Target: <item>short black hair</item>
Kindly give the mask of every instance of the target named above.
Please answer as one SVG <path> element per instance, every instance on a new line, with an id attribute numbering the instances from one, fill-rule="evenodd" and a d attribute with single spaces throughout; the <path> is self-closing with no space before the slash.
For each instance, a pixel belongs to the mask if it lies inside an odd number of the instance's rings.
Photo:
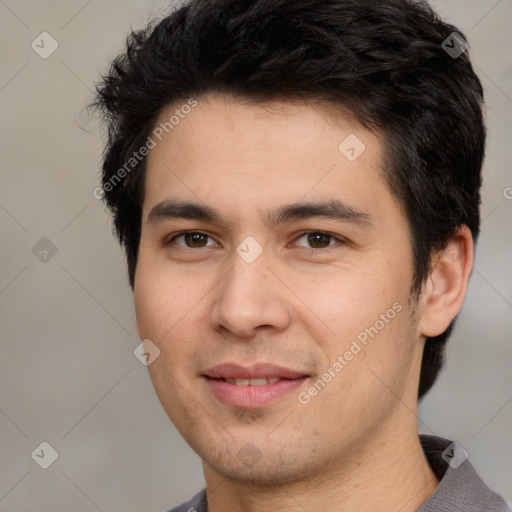
<path id="1" fill-rule="evenodd" d="M 483 89 L 468 57 L 464 34 L 455 27 L 442 21 L 425 0 L 189 0 L 173 10 L 167 17 L 152 22 L 143 30 L 135 30 L 128 36 L 125 51 L 114 59 L 108 73 L 97 86 L 96 104 L 108 127 L 108 139 L 103 158 L 102 195 L 113 216 L 115 232 L 126 252 L 130 285 L 133 289 L 140 237 L 146 158 L 138 158 L 129 169 L 125 165 L 146 142 L 160 113 L 169 104 L 210 93 L 220 93 L 252 101 L 291 100 L 322 101 L 349 112 L 366 128 L 382 136 L 384 142 L 386 182 L 406 213 L 414 259 L 414 280 L 411 292 L 417 298 L 430 271 L 433 254 L 443 249 L 460 226 L 468 226 L 476 243 L 479 232 L 481 174 L 486 134 L 483 117 Z M 453 321 L 445 332 L 426 341 L 422 363 L 418 395 L 419 400 L 429 391 L 443 366 L 446 341 L 454 327 Z"/>

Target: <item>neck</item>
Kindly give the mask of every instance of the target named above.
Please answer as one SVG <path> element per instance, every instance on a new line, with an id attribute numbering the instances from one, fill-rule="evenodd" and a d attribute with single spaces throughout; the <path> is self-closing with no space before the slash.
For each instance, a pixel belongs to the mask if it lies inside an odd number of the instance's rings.
<path id="1" fill-rule="evenodd" d="M 273 486 L 261 486 L 226 478 L 204 462 L 203 466 L 208 493 L 208 512 L 262 512 L 272 510 L 291 512 L 318 512 L 328 510 L 335 512 L 359 512 L 363 511 L 382 512 L 416 512 L 434 491 L 439 483 L 426 458 L 420 444 L 416 421 L 406 429 L 387 429 L 387 433 L 364 440 L 344 453 L 340 452 L 339 462 L 336 467 L 329 467 L 322 473 L 310 478 L 285 485 Z"/>

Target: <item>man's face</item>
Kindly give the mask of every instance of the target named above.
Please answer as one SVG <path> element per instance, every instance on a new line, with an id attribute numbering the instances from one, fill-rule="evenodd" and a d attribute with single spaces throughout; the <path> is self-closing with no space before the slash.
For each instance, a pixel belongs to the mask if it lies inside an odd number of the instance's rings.
<path id="1" fill-rule="evenodd" d="M 164 409 L 188 443 L 204 459 L 205 469 L 241 480 L 278 483 L 300 479 L 361 457 L 363 448 L 416 426 L 417 384 L 423 344 L 409 301 L 413 272 L 408 226 L 402 210 L 382 180 L 383 151 L 380 140 L 357 124 L 341 117 L 335 122 L 320 110 L 297 103 L 247 105 L 224 96 L 204 96 L 156 145 L 148 157 L 141 237 L 134 291 L 139 334 L 159 347 L 160 355 L 149 367 L 151 379 Z M 215 211 L 220 219 L 175 217 L 179 209 L 163 202 L 192 203 Z M 275 213 L 293 204 L 327 205 L 338 201 L 337 216 L 314 215 L 317 210 L 288 209 L 286 216 Z M 158 123 L 168 121 L 180 104 L 164 110 Z"/>

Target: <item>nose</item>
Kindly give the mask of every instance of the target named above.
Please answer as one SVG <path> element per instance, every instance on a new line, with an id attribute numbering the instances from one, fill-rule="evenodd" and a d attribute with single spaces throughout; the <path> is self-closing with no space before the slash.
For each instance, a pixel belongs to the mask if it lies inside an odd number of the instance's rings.
<path id="1" fill-rule="evenodd" d="M 288 300 L 290 292 L 276 276 L 274 271 L 269 268 L 269 259 L 264 251 L 255 261 L 247 262 L 235 252 L 233 256 L 233 264 L 231 269 L 215 288 L 216 294 L 211 314 L 212 328 L 217 331 L 226 330 L 235 336 L 245 338 L 250 337 L 263 329 L 279 331 L 285 330 L 290 323 L 292 314 Z"/>

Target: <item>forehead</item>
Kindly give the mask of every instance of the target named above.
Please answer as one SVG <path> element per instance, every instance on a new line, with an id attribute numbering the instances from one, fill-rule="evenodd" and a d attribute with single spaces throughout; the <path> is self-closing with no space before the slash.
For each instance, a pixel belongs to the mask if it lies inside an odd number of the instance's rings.
<path id="1" fill-rule="evenodd" d="M 264 132 L 277 143 L 293 144 L 293 138 L 308 137 L 313 141 L 319 135 L 327 135 L 330 131 L 336 141 L 340 133 L 346 132 L 350 134 L 358 132 L 372 143 L 375 136 L 361 126 L 357 121 L 355 115 L 341 105 L 336 105 L 331 102 L 316 100 L 273 100 L 259 101 L 255 98 L 239 97 L 218 93 L 208 93 L 195 98 L 186 98 L 178 100 L 162 109 L 155 123 L 153 132 L 157 135 L 158 142 L 169 142 L 172 138 L 177 144 L 185 138 L 191 145 L 200 140 L 204 143 L 213 140 L 217 141 L 230 137 L 240 143 L 245 135 L 252 138 L 259 132 L 257 141 L 265 142 Z"/>
<path id="2" fill-rule="evenodd" d="M 237 99 L 229 96 L 209 94 L 195 99 L 195 104 L 186 99 L 164 108 L 155 124 L 152 136 L 156 145 L 148 154 L 144 207 L 145 215 L 156 204 L 170 198 L 185 198 L 209 204 L 213 201 L 226 209 L 245 208 L 261 209 L 263 205 L 277 207 L 285 202 L 296 203 L 301 199 L 314 200 L 340 199 L 357 207 L 382 201 L 383 194 L 390 195 L 382 178 L 383 155 L 379 137 L 365 129 L 349 115 L 331 108 L 327 104 L 283 101 L 261 103 Z"/>

